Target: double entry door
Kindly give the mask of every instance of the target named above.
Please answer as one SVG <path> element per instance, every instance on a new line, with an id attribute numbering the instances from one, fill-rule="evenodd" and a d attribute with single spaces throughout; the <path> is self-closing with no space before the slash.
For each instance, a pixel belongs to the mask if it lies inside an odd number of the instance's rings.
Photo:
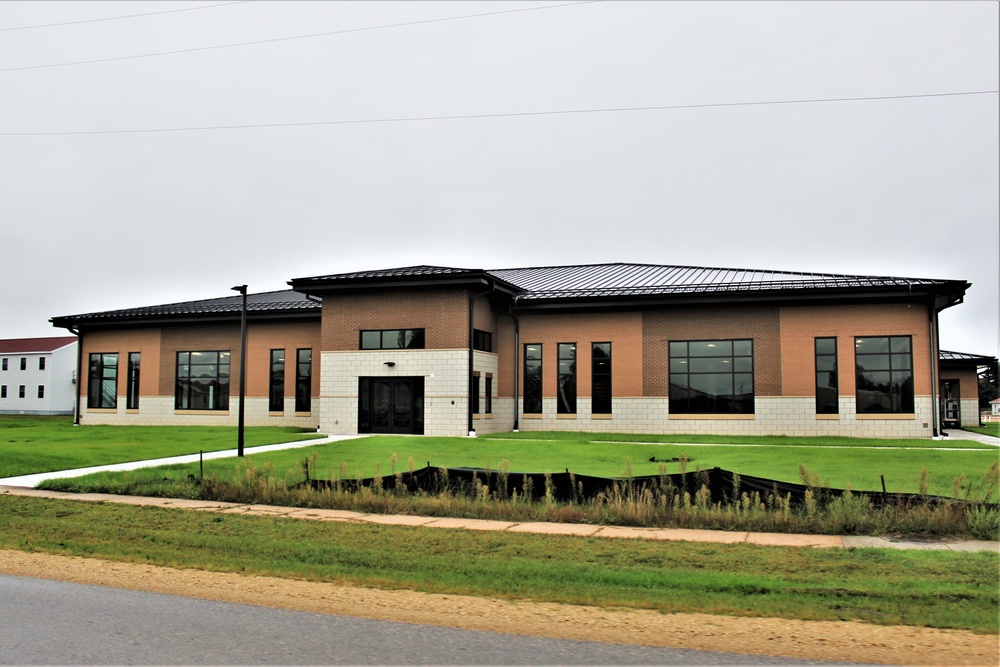
<path id="1" fill-rule="evenodd" d="M 359 377 L 358 410 L 358 433 L 424 434 L 424 377 Z"/>

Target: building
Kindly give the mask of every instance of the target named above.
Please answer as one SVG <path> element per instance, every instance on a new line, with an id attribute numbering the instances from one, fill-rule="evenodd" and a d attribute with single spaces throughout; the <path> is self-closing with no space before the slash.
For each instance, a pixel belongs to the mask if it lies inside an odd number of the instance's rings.
<path id="1" fill-rule="evenodd" d="M 77 336 L 60 337 L 26 338 L 0 340 L 0 414 L 73 415 L 76 395 Z"/>
<path id="2" fill-rule="evenodd" d="M 940 387 L 941 421 L 944 428 L 956 428 L 981 425 L 981 413 L 979 405 L 979 369 L 990 365 L 995 361 L 994 357 L 940 350 Z"/>
<path id="3" fill-rule="evenodd" d="M 520 430 L 931 437 L 940 431 L 938 312 L 961 303 L 969 285 L 966 281 L 633 264 L 600 264 L 491 270 L 420 266 L 299 278 L 289 281 L 292 290 L 248 296 L 246 424 L 299 424 L 330 433 L 378 432 L 453 435 Z M 154 424 L 235 424 L 240 346 L 240 295 L 216 299 L 52 318 L 53 324 L 79 334 L 82 343 L 79 423 Z"/>

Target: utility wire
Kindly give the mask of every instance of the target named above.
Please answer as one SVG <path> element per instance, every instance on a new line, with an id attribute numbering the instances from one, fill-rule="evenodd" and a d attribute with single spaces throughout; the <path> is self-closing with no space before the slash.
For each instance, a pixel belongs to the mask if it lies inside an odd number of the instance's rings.
<path id="1" fill-rule="evenodd" d="M 239 4 L 244 4 L 251 0 L 238 0 L 236 1 L 217 4 L 186 8 L 119 16 L 46 24 L 5 28 L 0 28 L 0 32 L 5 32 L 55 27 L 110 21 L 165 14 L 193 11 Z"/>
<path id="2" fill-rule="evenodd" d="M 88 60 L 8 68 L 0 68 L 0 73 L 73 66 L 173 55 L 280 42 L 330 36 L 376 30 L 411 26 L 515 13 L 561 8 L 604 1 L 602 0 L 581 0 L 583 1 L 548 6 L 525 8 L 414 21 L 333 31 L 244 42 L 176 50 Z"/>
<path id="3" fill-rule="evenodd" d="M 735 107 L 868 101 L 914 99 L 997 94 L 1000 90 L 975 91 L 905 95 L 765 101 L 652 106 L 517 112 L 505 113 L 363 119 L 331 121 L 300 122 L 187 127 L 55 132 L 0 132 L 0 136 L 68 136 L 184 132 L 249 129 L 324 126 L 359 124 L 460 120 L 603 113 L 622 113 L 626 112 Z"/>

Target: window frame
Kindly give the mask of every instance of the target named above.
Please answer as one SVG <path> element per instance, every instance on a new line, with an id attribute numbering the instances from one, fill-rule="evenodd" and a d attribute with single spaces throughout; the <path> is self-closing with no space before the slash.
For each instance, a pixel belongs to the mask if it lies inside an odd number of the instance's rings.
<path id="1" fill-rule="evenodd" d="M 26 385 L 19 385 L 18 396 L 19 399 L 25 399 L 26 397 Z"/>
<path id="2" fill-rule="evenodd" d="M 141 352 L 128 352 L 127 357 L 126 390 L 126 409 L 131 410 L 139 410 Z"/>
<path id="3" fill-rule="evenodd" d="M 27 357 L 21 357 L 20 360 L 20 370 L 22 371 L 26 371 L 27 369 Z"/>
<path id="4" fill-rule="evenodd" d="M 119 354 L 115 352 L 93 352 L 89 354 L 88 365 L 88 380 L 87 409 L 117 409 L 117 392 L 119 369 Z M 114 364 L 106 363 L 113 358 Z M 107 372 L 113 368 L 113 374 Z M 109 386 L 112 391 L 108 393 Z"/>
<path id="5" fill-rule="evenodd" d="M 574 342 L 557 343 L 557 414 L 568 415 L 575 415 L 577 411 L 577 389 L 578 385 L 577 376 L 578 345 Z"/>
<path id="6" fill-rule="evenodd" d="M 837 337 L 814 337 L 814 367 L 815 389 L 815 411 L 817 415 L 839 415 L 839 354 Z M 820 343 L 832 342 L 833 352 L 820 352 Z M 821 381 L 821 376 L 828 375 L 830 380 L 824 385 Z M 828 397 L 825 401 L 824 395 Z"/>
<path id="7" fill-rule="evenodd" d="M 522 414 L 543 414 L 544 409 L 543 396 L 543 390 L 544 386 L 543 375 L 544 345 L 540 343 L 525 343 L 523 349 L 523 372 Z M 530 348 L 537 348 L 537 357 L 529 357 Z"/>
<path id="8" fill-rule="evenodd" d="M 285 372 L 286 364 L 285 349 L 281 348 L 270 349 L 269 358 L 268 395 L 268 411 L 274 413 L 284 413 L 285 383 Z"/>
<path id="9" fill-rule="evenodd" d="M 185 350 L 176 352 L 175 363 L 175 400 L 174 409 L 178 411 L 201 411 L 224 412 L 229 411 L 229 402 L 232 383 L 231 369 L 232 363 L 232 355 L 230 350 Z M 207 407 L 193 407 L 193 399 L 205 393 L 192 391 L 192 366 L 212 366 L 216 366 L 215 376 L 209 375 L 197 376 L 198 379 L 207 378 L 208 398 Z M 215 363 L 191 363 L 194 354 L 216 354 Z M 186 377 L 181 375 L 181 365 L 186 365 L 188 369 Z M 182 363 L 182 355 L 187 355 L 187 361 Z M 227 369 L 225 375 L 221 374 L 223 366 Z M 215 392 L 211 391 L 214 382 Z M 221 362 L 225 355 L 225 363 Z"/>
<path id="10" fill-rule="evenodd" d="M 471 390 L 470 405 L 472 414 L 476 416 L 480 415 L 481 399 L 480 382 L 481 374 L 478 370 L 472 373 L 471 380 Z"/>
<path id="11" fill-rule="evenodd" d="M 878 336 L 855 336 L 855 412 L 859 415 L 902 414 L 915 414 L 915 403 L 913 337 L 909 335 L 880 335 Z M 867 383 L 874 384 L 872 374 L 888 373 L 888 391 L 879 391 L 868 388 Z M 858 352 L 859 347 L 869 341 L 886 340 L 886 350 L 878 352 Z M 875 399 L 880 395 L 888 405 L 888 409 L 874 409 L 879 406 L 887 407 Z M 893 346 L 906 340 L 906 351 L 900 351 Z M 867 362 L 873 366 L 866 368 L 861 361 Z"/>
<path id="12" fill-rule="evenodd" d="M 312 370 L 312 348 L 298 348 L 296 351 L 296 374 L 295 407 L 295 412 L 311 412 Z M 303 353 L 308 353 L 308 358 L 303 362 Z M 309 372 L 303 373 L 304 366 Z"/>
<path id="13" fill-rule="evenodd" d="M 612 344 L 609 340 L 605 342 L 592 342 L 591 347 L 591 414 L 608 415 L 613 414 L 613 373 Z M 606 358 L 598 359 L 597 350 L 606 346 Z M 598 387 L 602 388 L 602 395 L 598 395 Z M 603 394 L 605 384 L 606 382 L 606 398 Z"/>
<path id="14" fill-rule="evenodd" d="M 755 415 L 755 375 L 754 342 L 752 338 L 731 338 L 733 339 L 668 340 L 669 413 L 689 415 Z M 729 346 L 729 354 L 692 354 L 692 344 L 709 350 L 720 345 Z M 710 384 L 717 385 L 728 377 L 730 393 L 709 393 Z M 711 361 L 731 362 L 730 370 L 720 370 Z M 745 383 L 749 378 L 749 390 L 737 394 L 738 383 Z M 738 353 L 737 344 L 742 351 L 747 344 L 750 353 Z M 692 386 L 692 376 L 697 377 L 700 387 Z M 737 360 L 750 360 L 748 368 Z M 677 382 L 683 377 L 684 385 Z M 702 370 L 691 370 L 699 366 Z M 684 354 L 677 354 L 683 350 Z"/>
<path id="15" fill-rule="evenodd" d="M 473 349 L 479 351 L 490 353 L 494 353 L 493 340 L 493 333 L 488 331 L 477 329 L 473 329 Z"/>
<path id="16" fill-rule="evenodd" d="M 390 350 L 413 349 L 426 349 L 426 333 L 424 328 L 394 328 L 392 329 L 367 329 L 359 330 L 359 350 Z M 407 333 L 411 334 L 410 343 L 401 345 L 387 345 L 391 340 L 394 333 L 398 339 L 394 342 L 398 343 L 401 335 L 405 344 Z M 371 334 L 379 334 L 379 345 L 375 346 L 370 344 Z"/>
<path id="17" fill-rule="evenodd" d="M 493 377 L 491 373 L 486 373 L 485 378 L 484 399 L 485 405 L 484 410 L 484 414 L 488 415 L 492 415 L 492 399 Z"/>
<path id="18" fill-rule="evenodd" d="M 39 361 L 38 368 L 39 371 L 44 371 L 46 368 L 46 357 L 42 356 L 40 356 L 38 360 Z"/>
<path id="19" fill-rule="evenodd" d="M 37 398 L 40 399 L 44 399 L 45 397 L 45 385 L 38 385 L 37 388 Z"/>

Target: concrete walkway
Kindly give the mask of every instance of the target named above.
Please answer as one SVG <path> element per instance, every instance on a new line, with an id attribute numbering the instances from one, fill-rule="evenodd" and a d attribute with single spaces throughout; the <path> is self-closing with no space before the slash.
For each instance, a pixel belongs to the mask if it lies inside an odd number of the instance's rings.
<path id="1" fill-rule="evenodd" d="M 1000 447 L 1000 438 L 992 436 L 979 434 L 974 432 L 957 429 L 944 429 L 942 433 L 946 434 L 949 440 L 963 440 L 974 441 L 995 446 Z"/>

